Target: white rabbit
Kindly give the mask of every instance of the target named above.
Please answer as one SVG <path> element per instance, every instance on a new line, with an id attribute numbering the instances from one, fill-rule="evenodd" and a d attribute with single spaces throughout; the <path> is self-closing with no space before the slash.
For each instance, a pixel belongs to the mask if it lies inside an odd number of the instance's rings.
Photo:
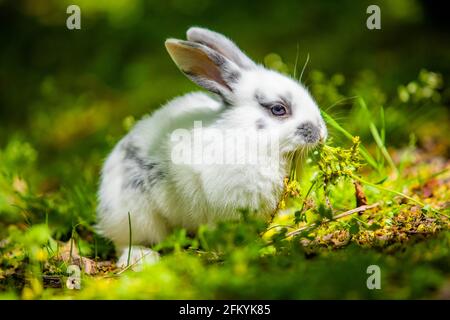
<path id="1" fill-rule="evenodd" d="M 216 95 L 199 92 L 187 94 L 171 101 L 148 117 L 141 120 L 116 146 L 104 164 L 99 192 L 98 229 L 106 237 L 112 240 L 121 254 L 117 265 L 126 266 L 129 253 L 129 220 L 131 221 L 132 241 L 131 263 L 156 261 L 159 255 L 146 247 L 162 241 L 174 228 L 182 227 L 194 232 L 202 224 L 212 224 L 220 220 L 239 219 L 241 209 L 255 211 L 263 217 L 268 216 L 275 210 L 283 188 L 283 180 L 289 169 L 289 157 L 293 152 L 326 139 L 327 129 L 316 104 L 306 89 L 293 79 L 254 63 L 231 40 L 220 34 L 206 29 L 194 27 L 187 31 L 187 41 L 168 39 L 165 44 L 170 55 L 181 71 L 193 81 Z M 269 154 L 258 151 L 251 151 L 258 162 L 229 164 L 192 162 L 177 163 L 172 159 L 176 145 L 173 136 L 174 132 L 181 129 L 194 134 L 195 128 L 194 121 L 201 121 L 203 131 L 220 130 L 230 132 L 244 130 L 257 136 L 265 132 L 275 133 L 279 142 L 274 153 Z M 215 138 L 208 142 L 204 139 L 200 140 L 203 147 L 219 145 Z M 237 149 L 224 148 L 224 152 L 242 158 Z M 267 167 L 258 161 L 263 160 L 276 160 L 276 166 Z M 189 144 L 185 147 L 197 155 L 198 150 Z M 250 144 L 256 144 L 257 140 L 250 139 Z M 230 135 L 225 135 L 225 140 L 229 140 Z"/>

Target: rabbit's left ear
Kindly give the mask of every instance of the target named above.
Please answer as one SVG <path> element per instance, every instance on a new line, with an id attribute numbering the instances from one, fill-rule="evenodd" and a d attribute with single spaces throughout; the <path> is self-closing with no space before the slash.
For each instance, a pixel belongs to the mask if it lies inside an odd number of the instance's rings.
<path id="1" fill-rule="evenodd" d="M 245 53 L 241 51 L 235 43 L 225 36 L 219 33 L 210 30 L 205 28 L 195 27 L 191 27 L 187 32 L 187 39 L 191 41 L 205 45 L 218 52 L 233 62 L 240 67 L 244 69 L 253 69 L 256 65 Z"/>
<path id="2" fill-rule="evenodd" d="M 204 45 L 188 41 L 173 39 L 169 39 L 164 43 L 171 57 L 180 70 L 190 78 L 194 82 L 210 91 L 221 95 L 225 100 L 230 101 L 232 97 L 233 89 L 241 74 L 240 69 L 237 65 L 219 53 Z"/>

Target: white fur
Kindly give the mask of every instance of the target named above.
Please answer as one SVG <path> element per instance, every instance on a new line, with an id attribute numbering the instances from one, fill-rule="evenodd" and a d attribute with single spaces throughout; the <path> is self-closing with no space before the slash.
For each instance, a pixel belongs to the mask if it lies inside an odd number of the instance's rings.
<path id="1" fill-rule="evenodd" d="M 125 248 L 121 248 L 121 253 L 116 265 L 121 268 L 125 268 L 129 265 L 133 271 L 140 271 L 144 265 L 151 265 L 159 261 L 159 254 L 151 249 L 141 246 L 132 246 L 131 248 L 127 247 Z M 129 250 L 131 252 L 129 255 Z"/>
<path id="2" fill-rule="evenodd" d="M 129 228 L 128 213 L 130 213 L 132 229 L 132 244 L 147 246 L 160 242 L 175 228 L 182 227 L 194 232 L 202 224 L 213 224 L 219 220 L 240 219 L 240 210 L 245 208 L 267 217 L 274 211 L 283 187 L 283 179 L 287 173 L 286 155 L 305 144 L 295 133 L 296 128 L 307 120 L 319 126 L 322 139 L 326 137 L 326 129 L 317 107 L 307 91 L 297 82 L 285 76 L 256 65 L 246 68 L 242 68 L 238 82 L 229 85 L 232 89 L 227 98 L 231 98 L 232 106 L 225 105 L 220 98 L 204 93 L 191 93 L 174 99 L 151 115 L 141 120 L 116 146 L 104 164 L 99 192 L 98 223 L 97 227 L 102 234 L 114 242 L 118 250 L 123 250 L 118 264 L 123 265 L 128 256 Z M 258 130 L 255 123 L 262 119 L 267 130 L 273 130 L 280 136 L 279 163 L 277 170 L 269 170 L 265 167 L 253 164 L 227 165 L 174 164 L 171 160 L 172 143 L 169 136 L 175 129 L 184 128 L 192 131 L 193 121 L 202 120 L 204 129 L 241 129 Z M 159 174 L 151 179 L 151 186 L 143 190 L 124 186 L 131 176 L 138 178 L 142 171 L 135 162 L 127 160 L 126 149 L 131 144 L 141 160 L 157 165 Z M 255 91 L 261 92 L 268 100 L 276 100 L 281 95 L 288 95 L 292 103 L 292 116 L 281 120 L 271 115 L 255 101 Z M 211 35 L 211 31 L 195 28 L 195 38 L 201 38 L 202 34 Z M 213 33 L 215 39 L 220 43 L 221 35 Z M 243 53 L 239 51 L 236 55 L 244 61 Z M 237 50 L 228 44 L 227 50 Z M 130 168 L 133 164 L 137 166 L 135 170 Z M 137 260 L 136 256 L 132 253 L 133 261 Z"/>

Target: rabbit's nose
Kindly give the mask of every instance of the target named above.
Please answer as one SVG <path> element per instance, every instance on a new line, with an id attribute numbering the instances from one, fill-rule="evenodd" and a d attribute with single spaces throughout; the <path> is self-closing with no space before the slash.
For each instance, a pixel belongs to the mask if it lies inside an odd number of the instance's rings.
<path id="1" fill-rule="evenodd" d="M 305 122 L 298 127 L 296 131 L 296 134 L 300 136 L 304 139 L 306 143 L 314 143 L 318 142 L 321 137 L 320 133 L 320 129 L 311 122 Z"/>

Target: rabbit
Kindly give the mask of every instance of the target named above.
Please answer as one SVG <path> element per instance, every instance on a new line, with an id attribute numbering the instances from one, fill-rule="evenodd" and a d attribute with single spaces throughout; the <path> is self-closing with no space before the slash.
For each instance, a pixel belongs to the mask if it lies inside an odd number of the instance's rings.
<path id="1" fill-rule="evenodd" d="M 223 35 L 204 28 L 192 27 L 187 30 L 187 40 L 166 39 L 165 46 L 170 56 L 180 70 L 192 81 L 210 92 L 193 92 L 173 99 L 152 114 L 138 121 L 128 134 L 119 141 L 107 158 L 102 169 L 98 194 L 97 229 L 103 236 L 112 240 L 118 252 L 118 267 L 158 262 L 159 255 L 149 247 L 162 241 L 176 228 L 184 228 L 194 233 L 201 224 L 214 225 L 219 221 L 240 219 L 242 209 L 248 209 L 263 218 L 269 218 L 276 208 L 284 186 L 283 182 L 289 171 L 289 157 L 293 152 L 318 144 L 327 138 L 327 128 L 317 105 L 307 90 L 296 80 L 254 62 L 229 39 Z M 257 136 L 265 132 L 275 133 L 279 142 L 270 155 L 254 152 L 254 159 L 266 158 L 277 164 L 269 167 L 258 163 L 218 164 L 207 164 L 199 162 L 173 162 L 173 150 L 181 145 L 174 143 L 173 133 L 179 130 L 192 134 L 199 121 L 206 132 L 214 129 L 231 132 L 245 130 Z M 206 146 L 217 145 L 203 139 L 198 141 Z M 225 153 L 230 152 L 239 158 L 239 152 L 225 149 Z M 132 236 L 131 245 L 129 241 L 131 228 Z"/>

